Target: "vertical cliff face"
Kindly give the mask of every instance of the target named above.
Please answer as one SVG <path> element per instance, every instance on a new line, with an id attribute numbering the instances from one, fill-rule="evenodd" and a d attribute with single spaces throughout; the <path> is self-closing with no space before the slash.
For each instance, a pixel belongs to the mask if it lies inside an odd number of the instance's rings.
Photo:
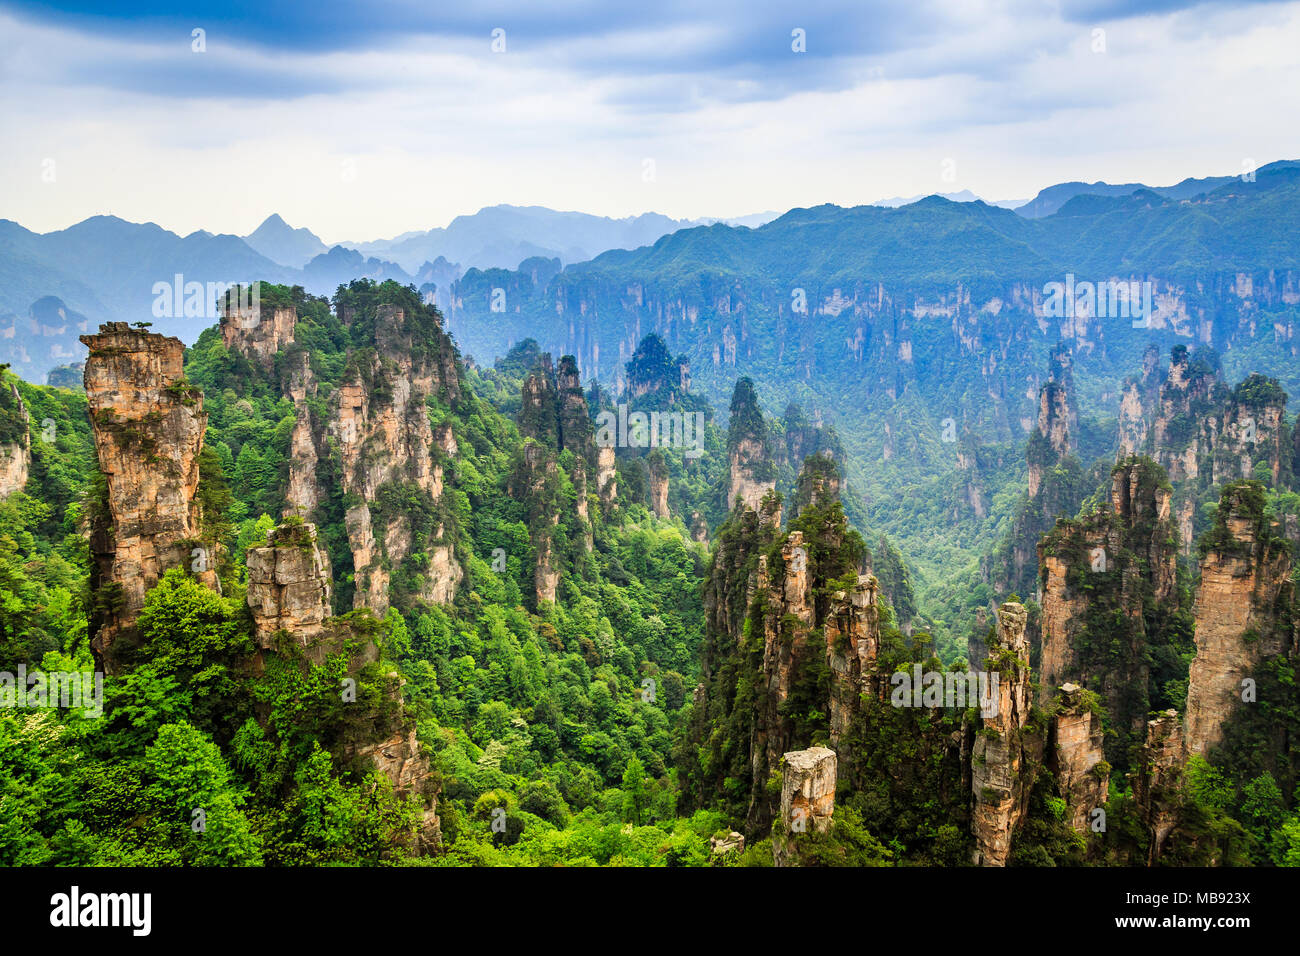
<path id="1" fill-rule="evenodd" d="M 223 311 L 220 326 L 223 342 L 228 349 L 242 353 L 265 369 L 273 368 L 276 353 L 293 343 L 297 316 L 293 305 L 263 305 L 230 307 Z"/>
<path id="2" fill-rule="evenodd" d="M 533 440 L 527 440 L 508 487 L 511 498 L 528 503 L 529 513 L 529 533 L 535 554 L 534 581 L 536 600 L 554 602 L 561 574 L 560 557 L 555 550 L 555 534 L 560 518 L 558 489 L 560 473 L 554 450 Z"/>
<path id="3" fill-rule="evenodd" d="M 1289 543 L 1272 529 L 1265 511 L 1263 488 L 1256 482 L 1236 482 L 1225 487 L 1214 527 L 1202 542 L 1201 575 L 1194 608 L 1196 652 L 1190 671 L 1187 703 L 1186 742 L 1189 753 L 1204 754 L 1222 740 L 1225 725 L 1236 710 L 1243 706 L 1243 680 L 1260 678 L 1259 667 L 1267 659 L 1292 651 L 1295 645 L 1294 595 L 1291 580 L 1292 561 Z"/>
<path id="4" fill-rule="evenodd" d="M 1070 393 L 1064 384 L 1049 380 L 1040 391 L 1036 437 L 1045 445 L 1044 454 L 1031 457 L 1029 464 L 1029 494 L 1032 499 L 1039 494 L 1045 469 L 1072 451 L 1073 434 L 1070 428 L 1071 406 L 1069 401 Z"/>
<path id="5" fill-rule="evenodd" d="M 332 616 L 331 601 L 332 579 L 328 555 L 318 541 L 315 526 L 309 523 L 281 525 L 269 532 L 265 546 L 250 547 L 246 555 L 247 583 L 246 601 L 252 613 L 255 637 L 262 650 L 274 649 L 276 635 L 283 634 L 304 649 L 317 647 L 325 635 L 325 621 Z"/>
<path id="6" fill-rule="evenodd" d="M 23 489 L 28 480 L 31 458 L 31 441 L 29 431 L 29 414 L 15 384 L 10 384 L 6 387 L 0 383 L 0 499 Z"/>
<path id="7" fill-rule="evenodd" d="M 557 407 L 556 412 L 560 448 L 573 450 L 576 455 L 590 459 L 594 446 L 594 427 L 582 387 L 576 360 L 571 354 L 561 357 L 556 373 L 555 386 Z"/>
<path id="8" fill-rule="evenodd" d="M 656 449 L 648 458 L 651 506 L 653 513 L 660 518 L 670 518 L 670 513 L 668 501 L 669 483 L 669 474 L 666 460 L 662 454 Z"/>
<path id="9" fill-rule="evenodd" d="M 1183 776 L 1188 756 L 1184 736 L 1184 729 L 1176 711 L 1170 709 L 1147 723 L 1146 739 L 1140 751 L 1137 770 L 1132 776 L 1135 803 L 1149 833 L 1147 865 L 1154 864 L 1159 858 L 1168 837 L 1177 824 L 1183 797 Z"/>
<path id="10" fill-rule="evenodd" d="M 831 744 L 838 750 L 847 735 L 853 720 L 860 710 L 863 695 L 878 696 L 882 690 L 883 678 L 876 665 L 880 649 L 880 621 L 879 590 L 877 580 L 871 574 L 859 574 L 854 588 L 833 592 L 823 625 L 830 673 L 829 727 Z"/>
<path id="11" fill-rule="evenodd" d="M 562 511 L 568 511 L 561 492 L 560 452 L 571 451 L 575 460 L 568 478 L 572 483 L 577 527 L 569 529 L 580 534 L 583 550 L 590 551 L 594 545 L 594 532 L 588 501 L 588 478 L 594 480 L 602 507 L 612 507 L 617 493 L 615 474 L 615 449 L 611 446 L 596 447 L 593 427 L 574 356 L 564 356 L 555 370 L 548 354 L 542 354 L 522 385 L 518 425 L 526 441 L 508 488 L 511 497 L 528 504 L 530 538 L 535 553 L 534 589 L 537 602 L 555 602 L 565 558 L 557 551 L 556 540 Z M 667 516 L 667 469 L 660 453 L 650 455 L 653 499 L 657 515 Z"/>
<path id="12" fill-rule="evenodd" d="M 368 635 L 346 620 L 331 617 L 331 575 L 328 556 L 318 540 L 314 525 L 291 520 L 270 531 L 265 545 L 252 547 L 247 553 L 248 587 L 246 599 L 253 619 L 255 636 L 260 652 L 254 669 L 263 670 L 267 653 L 320 665 L 329 657 L 359 645 L 348 660 L 349 675 L 379 660 L 378 649 Z M 432 773 L 428 757 L 417 741 L 415 724 L 402 705 L 401 682 L 394 673 L 382 676 L 381 703 L 352 701 L 335 748 L 341 762 L 362 770 L 374 769 L 388 778 L 399 797 L 417 796 L 423 809 L 411 849 L 419 855 L 433 851 L 440 844 L 440 823 L 437 816 L 438 783 Z"/>
<path id="13" fill-rule="evenodd" d="M 837 778 L 837 758 L 834 751 L 824 747 L 813 748 L 785 753 L 781 759 L 782 783 L 779 820 L 781 824 L 774 829 L 773 848 L 774 865 L 780 867 L 798 865 L 799 837 L 806 833 L 826 833 L 830 828 L 834 809 Z"/>
<path id="14" fill-rule="evenodd" d="M 1010 853 L 1013 835 L 1026 815 L 1034 775 L 1027 770 L 1042 761 L 1042 740 L 1025 732 L 1030 710 L 1029 646 L 1025 633 L 1028 617 L 1026 609 L 1018 603 L 1004 603 L 997 610 L 997 628 L 990 651 L 988 671 L 998 673 L 996 713 L 981 715 L 981 728 L 972 751 L 973 827 L 976 846 L 975 864 L 986 866 L 1005 866 Z"/>
<path id="15" fill-rule="evenodd" d="M 1160 365 L 1160 351 L 1154 344 L 1144 351 L 1142 372 L 1138 378 L 1128 380 L 1123 387 L 1118 418 L 1119 422 L 1118 446 L 1120 459 L 1144 453 L 1147 449 L 1147 441 L 1159 401 L 1160 388 L 1164 380 L 1164 375 Z"/>
<path id="16" fill-rule="evenodd" d="M 413 573 L 416 600 L 443 604 L 451 602 L 465 573 L 456 558 L 444 510 L 438 505 L 444 491 L 442 462 L 455 455 L 447 435 L 435 436 L 425 400 L 435 395 L 453 401 L 460 392 L 449 341 L 443 335 L 432 343 L 416 341 L 418 326 L 395 304 L 378 305 L 374 317 L 375 350 L 354 353 L 342 385 L 337 391 L 328 430 L 339 451 L 343 491 L 355 502 L 347 509 L 346 524 L 354 563 L 356 586 L 354 605 L 383 614 L 388 605 L 391 573 L 405 564 Z M 402 505 L 413 496 L 427 504 L 415 510 Z"/>
<path id="17" fill-rule="evenodd" d="M 1159 389 L 1158 405 L 1146 440 L 1150 455 L 1167 471 L 1175 490 L 1173 505 L 1183 549 L 1189 552 L 1198 533 L 1197 518 L 1200 506 L 1212 497 L 1214 486 L 1253 475 L 1257 466 L 1265 466 L 1275 487 L 1290 480 L 1294 459 L 1287 441 L 1285 422 L 1286 394 L 1275 380 L 1254 374 L 1231 390 L 1218 380 L 1217 358 L 1211 354 L 1189 354 L 1184 347 L 1176 347 L 1172 352 L 1168 378 Z"/>
<path id="18" fill-rule="evenodd" d="M 169 568 L 190 567 L 205 584 L 219 590 L 210 547 L 204 543 L 196 494 L 200 478 L 199 458 L 206 426 L 201 393 L 185 384 L 182 367 L 184 348 L 180 340 L 132 328 L 124 323 L 108 323 L 97 334 L 80 336 L 89 351 L 85 369 L 85 385 L 99 466 L 106 479 L 104 510 L 94 518 L 91 544 L 94 561 L 92 584 L 96 592 L 96 609 L 92 623 L 92 648 L 108 673 L 120 672 L 120 654 L 134 641 L 133 627 L 147 592 Z"/>
<path id="19" fill-rule="evenodd" d="M 831 493 L 838 483 L 812 480 L 820 464 L 810 458 L 800 486 L 822 488 L 782 535 L 778 495 L 767 496 L 758 510 L 738 507 L 719 530 L 704 594 L 706 638 L 698 719 L 700 733 L 714 736 L 708 746 L 723 744 L 729 765 L 711 767 L 710 774 L 749 778 L 746 832 L 761 834 L 778 818 L 778 806 L 768 785 L 786 753 L 823 740 L 838 748 L 846 746 L 849 727 L 861 709 L 863 693 L 878 694 L 885 680 L 876 665 L 881 641 L 877 583 L 873 577 L 859 573 L 866 552 L 860 538 L 848 528 L 838 499 Z M 712 710 L 720 710 L 732 726 L 724 743 L 705 728 Z M 705 791 L 722 784 L 710 779 L 700 788 Z"/>
<path id="20" fill-rule="evenodd" d="M 738 498 L 749 508 L 757 510 L 764 496 L 775 487 L 776 471 L 766 442 L 766 427 L 752 381 L 746 377 L 737 382 L 731 402 L 728 438 L 729 474 L 727 509 L 732 508 Z"/>
<path id="21" fill-rule="evenodd" d="M 1052 716 L 1049 733 L 1047 766 L 1055 775 L 1059 792 L 1067 803 L 1070 827 L 1080 833 L 1087 832 L 1091 812 L 1106 803 L 1109 778 L 1109 764 L 1104 760 L 1102 716 L 1089 705 L 1081 688 L 1074 684 L 1061 686 L 1057 710 Z"/>
<path id="22" fill-rule="evenodd" d="M 1061 521 L 1040 543 L 1042 627 L 1040 701 L 1048 703 L 1067 680 L 1098 692 L 1117 733 L 1108 751 L 1113 762 L 1124 763 L 1128 745 L 1140 740 L 1150 697 L 1149 649 L 1162 638 L 1150 631 L 1159 622 L 1169 623 L 1178 604 L 1176 538 L 1170 518 L 1170 489 L 1161 472 L 1147 459 L 1131 459 L 1113 469 L 1110 500 L 1101 510 L 1072 521 Z"/>

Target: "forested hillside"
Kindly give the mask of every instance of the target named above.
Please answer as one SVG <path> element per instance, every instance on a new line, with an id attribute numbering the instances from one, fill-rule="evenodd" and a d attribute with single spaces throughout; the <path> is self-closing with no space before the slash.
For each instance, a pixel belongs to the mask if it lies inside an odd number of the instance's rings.
<path id="1" fill-rule="evenodd" d="M 1078 342 L 1059 342 L 1046 354 L 1027 439 L 988 447 L 961 434 L 953 495 L 973 511 L 1015 513 L 981 557 L 924 602 L 914 590 L 908 550 L 882 533 L 883 493 L 863 506 L 846 441 L 830 415 L 789 402 L 773 417 L 774 390 L 745 375 L 731 382 L 725 418 L 695 383 L 695 365 L 655 333 L 638 340 L 613 383 L 587 378 L 573 355 L 553 356 L 526 337 L 490 366 L 462 356 L 437 310 L 408 285 L 357 279 L 328 299 L 267 283 L 255 310 L 236 304 L 189 349 L 141 324 L 111 323 L 83 339 L 90 352 L 81 389 L 30 385 L 6 371 L 0 395 L 0 658 L 9 672 L 76 675 L 81 699 L 40 698 L 0 710 L 0 861 L 12 865 L 776 865 L 1300 863 L 1295 739 L 1297 452 L 1284 386 L 1260 375 L 1229 387 L 1216 353 L 1177 348 L 1136 365 L 1117 418 L 1100 418 L 1079 395 Z M 908 674 L 970 679 L 985 696 L 952 700 L 897 690 Z M 886 498 L 900 516 L 932 507 L 899 485 Z M 1247 677 L 1259 696 L 1235 697 Z"/>

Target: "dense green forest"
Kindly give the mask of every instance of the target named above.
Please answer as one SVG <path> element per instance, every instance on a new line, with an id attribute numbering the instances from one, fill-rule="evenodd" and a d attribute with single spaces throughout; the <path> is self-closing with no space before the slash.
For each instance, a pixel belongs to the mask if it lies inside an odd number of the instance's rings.
<path id="1" fill-rule="evenodd" d="M 749 780 L 757 709 L 764 705 L 763 627 L 793 633 L 764 601 L 738 599 L 762 556 L 764 573 L 784 574 L 794 533 L 807 547 L 819 622 L 869 567 L 878 587 L 879 671 L 965 668 L 969 650 L 963 628 L 927 619 L 912 583 L 915 571 L 843 482 L 840 435 L 790 402 L 781 416 L 765 416 L 753 381 L 738 380 L 725 423 L 687 381 L 684 361 L 650 335 L 625 365 L 625 392 L 586 382 L 577 423 L 564 403 L 529 402 L 556 382 L 550 358 L 528 339 L 488 368 L 462 358 L 441 331 L 441 316 L 411 288 L 359 279 L 326 301 L 295 288 L 265 286 L 262 307 L 292 309 L 294 341 L 265 366 L 227 345 L 214 326 L 186 351 L 181 393 L 201 395 L 207 418 L 197 499 L 222 590 L 217 594 L 182 567 L 169 570 L 145 598 L 129 668 L 103 678 L 103 716 L 57 707 L 0 710 L 0 863 L 7 865 L 772 865 L 772 835 L 761 804 L 780 792 L 780 777 Z M 95 671 L 89 638 L 105 588 L 94 588 L 88 527 L 102 526 L 106 504 L 84 391 L 25 383 L 5 371 L 0 423 L 21 426 L 10 384 L 25 403 L 32 462 L 27 486 L 0 502 L 0 660 L 8 670 Z M 359 606 L 348 516 L 359 503 L 338 478 L 337 442 L 323 428 L 339 388 L 361 380 L 373 399 L 396 388 L 376 354 L 379 316 L 400 308 L 422 358 L 442 362 L 456 386 L 429 393 L 417 413 L 455 439 L 456 455 L 439 455 L 446 492 L 429 500 L 397 481 L 381 486 L 370 508 L 385 521 L 404 520 L 419 542 L 448 541 L 465 575 L 449 604 L 420 600 L 421 552 L 391 567 L 385 613 Z M 863 696 L 843 734 L 850 752 L 834 829 L 809 841 L 805 863 L 961 865 L 970 861 L 968 785 L 952 741 L 976 735 L 974 712 L 897 710 Z M 284 510 L 298 404 L 331 452 L 317 466 L 325 497 L 310 516 L 333 569 L 332 614 L 378 653 L 362 664 L 343 652 L 320 661 L 256 656 L 246 554 L 304 523 Z M 1169 861 L 1300 864 L 1300 825 L 1288 758 L 1268 769 L 1232 756 L 1215 764 L 1198 757 L 1188 765 L 1184 836 Z M 1027 821 L 1011 862 L 1037 865 L 1130 862 L 1146 851 L 1131 784 L 1110 777 L 1111 842 L 1103 846 L 1070 830 L 1047 769 L 1032 784 Z M 678 448 L 618 449 L 611 498 L 590 484 L 590 419 L 619 407 L 700 412 L 707 423 L 698 459 Z M 409 718 L 432 765 L 442 839 L 435 854 L 412 850 L 421 808 L 355 754 L 357 734 Z M 794 747 L 827 744 L 829 671 L 817 661 L 799 665 L 776 717 Z M 739 442 L 762 447 L 761 477 L 774 485 L 762 508 L 787 508 L 782 522 L 765 525 L 726 497 Z M 1184 706 L 1189 639 L 1179 618 L 1167 668 L 1158 674 L 1159 706 Z M 1010 498 L 1021 479 L 1023 449 L 973 449 Z M 948 607 L 963 615 L 1008 596 L 975 579 Z M 1260 515 L 1291 511 L 1289 488 L 1258 486 Z M 540 600 L 534 572 L 552 560 L 561 568 L 554 600 Z M 316 390 L 296 404 L 284 383 L 297 367 L 309 368 Z M 1273 730 L 1241 725 L 1231 745 L 1237 756 Z M 1046 733 L 1053 709 L 1034 710 L 1025 733 Z M 746 848 L 713 852 L 736 829 L 751 837 Z M 740 643 L 710 620 L 737 613 Z M 668 515 L 656 517 L 653 487 L 664 478 Z M 1292 665 L 1278 663 L 1275 685 L 1294 689 Z M 357 707 L 337 691 L 354 679 Z M 895 507 L 930 507 L 914 497 Z"/>

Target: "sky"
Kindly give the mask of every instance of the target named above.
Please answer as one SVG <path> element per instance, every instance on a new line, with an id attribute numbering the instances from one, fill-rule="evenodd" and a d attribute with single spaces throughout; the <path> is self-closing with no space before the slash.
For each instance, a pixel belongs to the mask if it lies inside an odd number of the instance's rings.
<path id="1" fill-rule="evenodd" d="M 1076 179 L 1168 185 L 1190 176 L 1224 175 L 1300 153 L 1300 2 L 1184 3 L 1177 0 L 935 0 L 765 3 L 760 0 L 657 0 L 653 3 L 487 2 L 265 3 L 30 3 L 0 2 L 0 216 L 45 233 L 101 213 L 156 223 L 183 235 L 197 229 L 246 235 L 273 211 L 331 242 L 370 240 L 438 226 L 490 204 L 539 205 L 617 217 L 655 211 L 678 218 L 729 217 L 831 202 L 849 206 L 889 197 L 970 190 L 989 200 L 1028 198 L 1051 183 Z"/>

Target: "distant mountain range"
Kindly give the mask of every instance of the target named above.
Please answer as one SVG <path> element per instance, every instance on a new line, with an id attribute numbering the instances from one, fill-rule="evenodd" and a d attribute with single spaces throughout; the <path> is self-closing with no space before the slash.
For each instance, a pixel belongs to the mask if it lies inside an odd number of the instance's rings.
<path id="1" fill-rule="evenodd" d="M 651 244 L 662 236 L 677 230 L 721 221 L 729 225 L 758 226 L 780 215 L 772 212 L 728 220 L 712 219 L 676 220 L 653 212 L 617 220 L 578 212 L 563 212 L 536 206 L 499 205 L 482 209 L 473 215 L 456 217 L 448 226 L 370 242 L 343 242 L 343 246 L 392 261 L 413 273 L 422 263 L 435 261 L 439 256 L 468 268 L 516 268 L 523 260 L 535 257 L 559 259 L 562 264 L 585 261 L 608 249 L 631 249 Z"/>
<path id="2" fill-rule="evenodd" d="M 678 220 L 654 213 L 618 219 L 537 207 L 493 206 L 454 220 L 447 226 L 385 239 L 328 246 L 306 227 L 294 228 L 274 214 L 246 237 L 198 231 L 182 237 L 157 226 L 100 215 L 63 230 L 39 235 L 9 220 L 0 220 L 0 345 L 17 374 L 39 381 L 50 368 L 77 360 L 85 353 L 76 336 L 104 321 L 145 321 L 190 343 L 215 320 L 212 284 L 264 280 L 300 285 L 317 294 L 329 294 L 352 278 L 367 277 L 413 284 L 449 314 L 470 351 L 489 361 L 509 344 L 504 322 L 489 316 L 483 329 L 474 304 L 455 305 L 452 288 L 479 289 L 486 280 L 529 288 L 537 296 L 549 283 L 638 264 L 637 272 L 668 255 L 673 270 L 714 268 L 720 262 L 740 274 L 784 275 L 801 262 L 805 281 L 944 282 L 1026 274 L 1035 264 L 1074 263 L 1076 268 L 1166 269 L 1175 264 L 1286 260 L 1297 231 L 1283 231 L 1278 220 L 1263 220 L 1235 246 L 1208 251 L 1203 214 L 1179 208 L 1199 196 L 1219 197 L 1254 191 L 1258 183 L 1225 176 L 1186 180 L 1171 187 L 1075 182 L 1054 185 L 1007 213 L 1014 201 L 987 204 L 968 191 L 913 201 L 896 197 L 850 211 L 831 206 L 729 219 Z M 1289 160 L 1260 168 L 1255 179 L 1273 185 L 1300 165 Z M 1074 227 L 1030 226 L 1078 216 L 1089 217 L 1086 239 Z M 1136 217 L 1155 223 L 1153 230 L 1134 235 L 1127 230 Z M 1277 209 L 1282 223 L 1296 218 L 1292 206 Z M 797 236 L 793 247 L 762 237 Z M 878 244 L 868 255 L 861 243 L 869 233 Z M 1268 248 L 1270 255 L 1255 260 L 1250 253 Z"/>
<path id="3" fill-rule="evenodd" d="M 962 190 L 958 192 L 936 194 L 942 198 L 955 202 L 985 202 L 989 205 L 1001 208 L 1016 209 L 1025 204 L 1027 200 L 1021 199 L 986 201 L 969 190 Z M 878 200 L 870 205 L 890 208 L 896 208 L 917 202 L 928 197 L 924 195 L 916 195 L 909 197 L 896 197 Z"/>

